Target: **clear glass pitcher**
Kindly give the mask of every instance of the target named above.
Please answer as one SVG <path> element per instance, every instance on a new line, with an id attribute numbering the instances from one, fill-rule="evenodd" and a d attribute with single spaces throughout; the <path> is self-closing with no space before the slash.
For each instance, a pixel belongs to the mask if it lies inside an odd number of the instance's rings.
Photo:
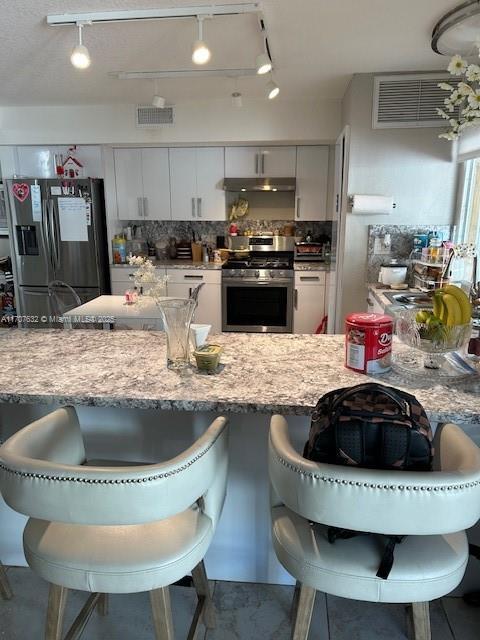
<path id="1" fill-rule="evenodd" d="M 189 366 L 189 336 L 190 326 L 197 303 L 192 299 L 167 299 L 161 300 L 157 303 L 161 313 L 167 340 L 167 367 L 171 369 L 178 370 Z"/>

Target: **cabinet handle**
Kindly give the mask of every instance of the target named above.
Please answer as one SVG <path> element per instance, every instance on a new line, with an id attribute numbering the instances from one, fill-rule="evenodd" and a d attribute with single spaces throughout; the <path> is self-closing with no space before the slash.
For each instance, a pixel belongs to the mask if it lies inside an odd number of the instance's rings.
<path id="1" fill-rule="evenodd" d="M 149 198 L 145 197 L 143 199 L 143 213 L 144 217 L 148 217 L 148 199 Z"/>
<path id="2" fill-rule="evenodd" d="M 204 275 L 192 275 L 186 274 L 185 276 L 184 274 L 184 279 L 188 279 L 203 280 Z"/>
<path id="3" fill-rule="evenodd" d="M 143 204 L 142 200 L 143 200 L 141 197 L 137 197 L 137 204 L 138 212 L 138 216 L 141 217 L 143 216 Z"/>
<path id="4" fill-rule="evenodd" d="M 193 196 L 191 200 L 192 204 L 192 218 L 195 218 L 195 199 Z"/>
<path id="5" fill-rule="evenodd" d="M 265 174 L 265 152 L 262 152 L 261 155 L 262 160 L 261 165 L 261 173 L 264 174 Z"/>
<path id="6" fill-rule="evenodd" d="M 258 175 L 259 173 L 259 155 L 257 152 L 255 155 L 255 174 Z"/>
<path id="7" fill-rule="evenodd" d="M 300 199 L 299 195 L 296 199 L 296 217 L 299 218 L 300 218 Z"/>
<path id="8" fill-rule="evenodd" d="M 319 276 L 300 276 L 300 281 L 319 281 Z"/>
<path id="9" fill-rule="evenodd" d="M 202 217 L 202 198 L 197 198 L 197 217 L 200 218 Z"/>
<path id="10" fill-rule="evenodd" d="M 295 289 L 294 292 L 294 306 L 295 310 L 298 310 L 298 289 Z"/>
<path id="11" fill-rule="evenodd" d="M 192 293 L 192 289 L 190 286 L 189 291 L 189 297 L 190 299 Z"/>

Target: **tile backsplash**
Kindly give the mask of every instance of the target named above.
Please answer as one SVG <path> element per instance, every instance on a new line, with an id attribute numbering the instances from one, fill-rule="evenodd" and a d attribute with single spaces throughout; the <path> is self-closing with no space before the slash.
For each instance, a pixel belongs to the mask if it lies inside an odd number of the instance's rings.
<path id="1" fill-rule="evenodd" d="M 201 222 L 179 221 L 133 221 L 124 223 L 124 227 L 135 225 L 141 232 L 143 238 L 152 243 L 163 240 L 167 241 L 169 237 L 174 237 L 178 240 L 191 240 L 194 233 L 196 239 L 204 241 L 210 244 L 216 244 L 216 236 L 227 236 L 230 223 L 222 221 L 205 221 Z M 281 230 L 285 226 L 286 220 L 256 220 L 249 219 L 237 221 L 237 225 L 241 233 L 248 229 L 259 235 L 265 231 Z M 315 237 L 322 235 L 332 236 L 332 221 L 318 222 L 314 221 L 310 222 L 295 222 L 296 236 L 304 236 L 309 232 Z"/>
<path id="2" fill-rule="evenodd" d="M 436 231 L 440 237 L 445 240 L 451 239 L 454 233 L 455 227 L 451 225 L 445 225 L 441 226 L 435 225 L 424 226 L 408 225 L 369 225 L 368 232 L 367 280 L 370 283 L 377 283 L 381 265 L 393 258 L 401 260 L 408 260 L 413 249 L 413 239 L 415 234 L 426 234 Z M 375 253 L 375 238 L 384 238 L 386 234 L 390 235 L 391 241 L 391 251 L 387 254 L 381 254 Z"/>

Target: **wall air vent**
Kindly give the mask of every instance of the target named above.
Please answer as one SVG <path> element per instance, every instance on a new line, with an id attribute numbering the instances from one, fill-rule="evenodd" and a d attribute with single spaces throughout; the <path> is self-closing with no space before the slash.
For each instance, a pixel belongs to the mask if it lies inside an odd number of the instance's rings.
<path id="1" fill-rule="evenodd" d="M 412 74 L 376 76 L 374 80 L 373 105 L 373 120 L 372 125 L 374 129 L 387 128 L 445 127 L 448 122 L 436 113 L 436 108 L 445 108 L 444 99 L 449 96 L 448 92 L 439 88 L 437 83 L 446 82 L 452 85 L 456 85 L 462 80 L 440 73 L 434 74 Z"/>
<path id="2" fill-rule="evenodd" d="M 157 108 L 150 105 L 136 105 L 136 126 L 140 128 L 155 128 L 173 124 L 174 120 L 174 112 L 172 107 Z"/>

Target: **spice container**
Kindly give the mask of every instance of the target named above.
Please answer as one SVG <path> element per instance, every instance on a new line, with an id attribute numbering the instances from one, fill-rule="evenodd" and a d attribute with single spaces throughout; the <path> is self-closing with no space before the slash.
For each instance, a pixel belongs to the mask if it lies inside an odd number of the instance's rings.
<path id="1" fill-rule="evenodd" d="M 223 348 L 219 345 L 209 344 L 197 348 L 193 353 L 198 369 L 201 370 L 211 372 L 215 371 L 220 361 L 220 356 Z"/>
<path id="2" fill-rule="evenodd" d="M 370 313 L 354 313 L 347 316 L 345 329 L 346 351 L 346 357 L 345 366 L 355 371 L 367 374 L 383 373 L 389 371 L 391 367 L 391 359 L 393 324 L 393 320 L 389 315 Z"/>

